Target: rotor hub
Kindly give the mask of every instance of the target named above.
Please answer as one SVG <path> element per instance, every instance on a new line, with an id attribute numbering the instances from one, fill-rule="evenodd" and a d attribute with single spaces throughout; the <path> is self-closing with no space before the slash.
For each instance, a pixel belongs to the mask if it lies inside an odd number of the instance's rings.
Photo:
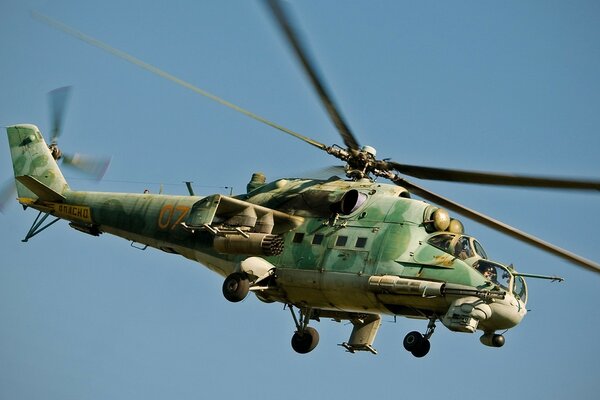
<path id="1" fill-rule="evenodd" d="M 62 158 L 62 153 L 60 149 L 58 147 L 56 143 L 53 143 L 48 146 L 52 156 L 55 160 L 58 160 Z"/>

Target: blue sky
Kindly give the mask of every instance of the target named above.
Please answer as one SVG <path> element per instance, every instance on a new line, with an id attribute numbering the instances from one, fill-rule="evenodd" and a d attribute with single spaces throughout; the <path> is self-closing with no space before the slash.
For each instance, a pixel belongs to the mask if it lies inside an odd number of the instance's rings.
<path id="1" fill-rule="evenodd" d="M 562 275 L 567 280 L 561 284 L 529 280 L 529 313 L 521 325 L 506 334 L 506 345 L 500 349 L 486 348 L 475 335 L 452 333 L 440 325 L 432 339 L 432 350 L 426 358 L 416 360 L 402 348 L 402 339 L 409 330 L 425 330 L 426 322 L 386 317 L 374 345 L 380 354 L 347 354 L 337 344 L 347 340 L 352 327 L 326 320 L 315 324 L 322 338 L 317 350 L 303 357 L 291 351 L 292 318 L 279 304 L 266 305 L 253 298 L 231 305 L 221 295 L 222 278 L 190 261 L 154 250 L 138 251 L 122 239 L 103 235 L 99 238 L 82 235 L 60 222 L 26 244 L 20 242 L 36 215 L 13 204 L 0 219 L 0 399 L 100 399 L 229 398 L 233 395 L 251 398 L 396 397 L 484 397 L 596 398 L 597 391 L 599 276 L 467 220 L 466 230 L 481 241 L 491 257 L 525 272 Z M 0 5 L 0 126 L 30 122 L 49 132 L 46 92 L 66 84 L 74 87 L 61 140 L 63 150 L 113 156 L 111 168 L 99 184 L 65 170 L 74 189 L 129 192 L 158 191 L 162 183 L 167 193 L 187 193 L 182 181 L 191 180 L 198 194 L 242 192 L 253 171 L 262 171 L 269 177 L 298 176 L 334 162 L 324 153 L 31 19 L 30 10 L 42 12 L 260 115 L 326 144 L 342 143 L 262 3 L 254 1 L 28 1 L 1 0 Z M 600 179 L 600 3 L 592 1 L 420 2 L 388 1 L 289 1 L 339 106 L 361 143 L 377 147 L 379 156 L 408 164 Z M 590 259 L 600 262 L 598 193 L 507 189 L 422 181 L 423 186 Z M 9 180 L 12 172 L 5 134 L 0 135 L 0 180 Z"/>

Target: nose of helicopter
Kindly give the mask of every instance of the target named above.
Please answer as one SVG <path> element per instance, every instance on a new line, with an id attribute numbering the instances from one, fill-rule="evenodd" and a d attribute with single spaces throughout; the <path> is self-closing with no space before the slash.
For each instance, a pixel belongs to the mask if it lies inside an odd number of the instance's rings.
<path id="1" fill-rule="evenodd" d="M 502 300 L 497 300 L 490 304 L 492 315 L 487 319 L 481 323 L 481 327 L 486 331 L 492 331 L 508 329 L 512 328 L 518 325 L 526 315 L 527 311 L 523 302 L 517 299 L 512 294 L 507 294 L 506 298 Z"/>

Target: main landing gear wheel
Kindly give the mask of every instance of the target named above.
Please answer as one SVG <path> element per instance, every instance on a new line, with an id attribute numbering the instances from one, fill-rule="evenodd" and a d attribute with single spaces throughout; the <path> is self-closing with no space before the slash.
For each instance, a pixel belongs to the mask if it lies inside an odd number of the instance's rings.
<path id="1" fill-rule="evenodd" d="M 243 273 L 236 272 L 229 275 L 224 281 L 222 290 L 225 298 L 231 302 L 238 302 L 244 299 L 247 295 L 249 291 L 249 281 L 247 275 Z"/>
<path id="2" fill-rule="evenodd" d="M 288 307 L 292 315 L 296 328 L 291 340 L 291 345 L 294 350 L 295 351 L 300 354 L 305 354 L 311 352 L 319 344 L 319 335 L 316 329 L 308 326 L 308 325 L 312 312 L 311 308 L 298 308 L 298 318 L 294 312 L 294 306 L 288 303 Z"/>
<path id="3" fill-rule="evenodd" d="M 319 339 L 319 335 L 315 328 L 310 327 L 306 327 L 303 332 L 296 331 L 292 337 L 291 342 L 292 347 L 297 353 L 304 354 L 308 353 L 314 349 L 318 345 Z"/>
<path id="4" fill-rule="evenodd" d="M 420 358 L 425 356 L 429 352 L 430 348 L 430 344 L 429 340 L 420 333 L 416 331 L 412 331 L 407 334 L 404 339 L 403 344 L 405 349 L 413 354 L 413 356 Z"/>

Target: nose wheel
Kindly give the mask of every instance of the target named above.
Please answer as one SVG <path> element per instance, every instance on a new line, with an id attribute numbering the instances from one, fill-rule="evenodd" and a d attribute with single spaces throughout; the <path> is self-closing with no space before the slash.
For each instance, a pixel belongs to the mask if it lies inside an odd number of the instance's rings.
<path id="1" fill-rule="evenodd" d="M 432 317 L 428 325 L 427 330 L 425 334 L 415 331 L 410 332 L 404 337 L 403 344 L 404 348 L 408 351 L 414 356 L 418 358 L 425 357 L 423 356 L 427 355 L 430 349 L 430 343 L 429 338 L 433 335 L 435 328 L 435 324 L 436 318 Z"/>
<path id="2" fill-rule="evenodd" d="M 408 333 L 405 337 L 403 341 L 404 348 L 416 357 L 419 358 L 423 357 L 429 352 L 430 348 L 430 343 L 429 339 L 419 332 L 413 331 Z"/>
<path id="3" fill-rule="evenodd" d="M 237 272 L 228 275 L 223 284 L 222 291 L 225 298 L 231 302 L 239 302 L 243 300 L 248 294 L 250 285 L 248 277 L 245 273 Z"/>

